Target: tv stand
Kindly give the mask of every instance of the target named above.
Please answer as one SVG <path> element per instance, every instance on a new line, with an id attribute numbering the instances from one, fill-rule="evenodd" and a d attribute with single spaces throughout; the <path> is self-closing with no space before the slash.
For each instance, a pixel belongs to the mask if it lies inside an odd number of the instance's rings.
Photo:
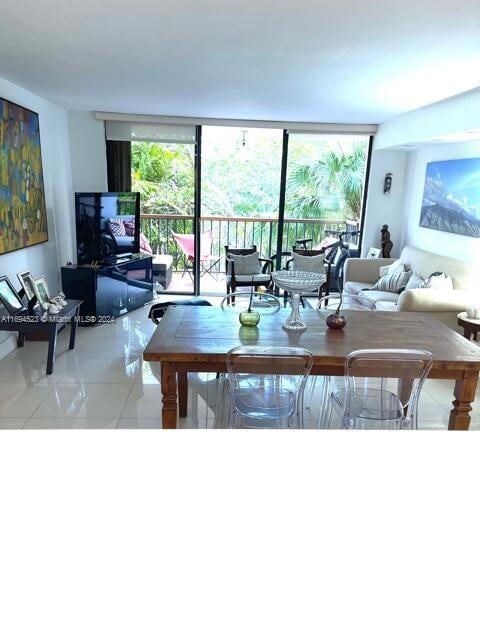
<path id="1" fill-rule="evenodd" d="M 131 259 L 123 259 L 110 264 L 102 264 L 97 266 L 81 265 L 70 265 L 61 268 L 62 288 L 67 298 L 79 299 L 83 301 L 80 311 L 80 324 L 85 325 L 95 324 L 99 322 L 108 322 L 109 318 L 118 317 L 142 306 L 153 300 L 153 286 L 152 257 L 140 255 Z"/>

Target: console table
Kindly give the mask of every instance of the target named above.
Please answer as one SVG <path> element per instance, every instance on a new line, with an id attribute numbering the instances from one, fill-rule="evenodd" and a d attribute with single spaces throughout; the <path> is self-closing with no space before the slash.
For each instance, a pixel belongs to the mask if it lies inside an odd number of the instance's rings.
<path id="1" fill-rule="evenodd" d="M 82 300 L 66 300 L 67 304 L 58 314 L 43 315 L 43 310 L 39 309 L 10 316 L 3 308 L 0 314 L 0 330 L 18 332 L 17 347 L 24 347 L 25 336 L 31 336 L 32 339 L 48 341 L 48 349 L 46 375 L 52 374 L 54 365 L 57 335 L 70 322 L 70 330 L 69 349 L 74 349 L 75 345 L 76 330 Z"/>
<path id="2" fill-rule="evenodd" d="M 62 289 L 67 298 L 83 299 L 81 311 L 82 325 L 90 325 L 106 321 L 138 308 L 153 300 L 153 281 L 152 260 L 150 256 L 140 255 L 131 259 L 117 261 L 115 264 L 92 267 L 88 265 L 70 265 L 61 268 Z"/>

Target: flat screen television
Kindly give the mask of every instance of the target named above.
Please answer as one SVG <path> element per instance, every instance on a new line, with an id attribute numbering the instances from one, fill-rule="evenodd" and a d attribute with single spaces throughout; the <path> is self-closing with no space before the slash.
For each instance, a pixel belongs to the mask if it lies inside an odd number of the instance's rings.
<path id="1" fill-rule="evenodd" d="M 140 216 L 140 194 L 136 192 L 101 192 L 96 193 L 75 193 L 77 252 L 77 264 L 89 263 L 93 261 L 105 262 L 113 262 L 122 254 L 128 255 L 139 252 Z"/>

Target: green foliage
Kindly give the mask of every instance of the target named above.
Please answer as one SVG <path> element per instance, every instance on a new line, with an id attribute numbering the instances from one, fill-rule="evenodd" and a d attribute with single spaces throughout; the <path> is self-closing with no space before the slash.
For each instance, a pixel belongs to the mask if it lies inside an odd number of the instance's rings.
<path id="1" fill-rule="evenodd" d="M 366 161 L 366 143 L 355 143 L 350 152 L 344 152 L 340 146 L 338 151 L 330 150 L 325 152 L 320 159 L 296 166 L 290 174 L 288 186 L 289 190 L 288 208 L 292 213 L 296 212 L 299 217 L 327 217 L 329 212 L 336 211 L 335 217 L 341 217 L 359 220 L 361 213 L 363 186 Z"/>

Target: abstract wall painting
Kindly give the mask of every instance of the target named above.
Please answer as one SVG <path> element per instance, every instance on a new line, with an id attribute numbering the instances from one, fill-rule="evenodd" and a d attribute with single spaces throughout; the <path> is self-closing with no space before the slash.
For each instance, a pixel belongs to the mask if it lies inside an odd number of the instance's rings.
<path id="1" fill-rule="evenodd" d="M 433 162 L 427 164 L 420 220 L 420 226 L 431 229 L 478 238 L 480 237 L 480 158 L 463 159 Z"/>
<path id="2" fill-rule="evenodd" d="M 4 99 L 0 98 L 0 254 L 10 252 L 44 242 L 48 240 L 47 219 L 43 175 L 38 114 Z"/>

